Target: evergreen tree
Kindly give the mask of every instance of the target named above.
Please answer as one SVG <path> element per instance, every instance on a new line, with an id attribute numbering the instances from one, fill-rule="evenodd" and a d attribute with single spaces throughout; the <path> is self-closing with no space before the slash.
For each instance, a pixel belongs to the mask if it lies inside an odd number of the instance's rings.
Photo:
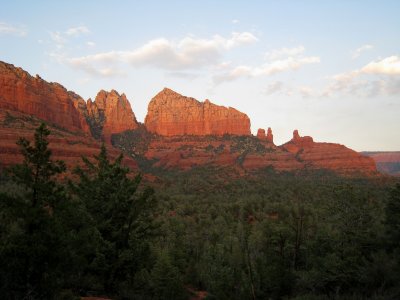
<path id="1" fill-rule="evenodd" d="M 153 269 L 151 273 L 151 282 L 153 294 L 153 299 L 160 299 L 171 300 L 186 299 L 187 295 L 185 293 L 183 286 L 183 282 L 180 274 L 178 268 L 171 263 L 170 258 L 167 253 L 161 252 L 158 257 Z"/>
<path id="2" fill-rule="evenodd" d="M 390 250 L 396 249 L 400 249 L 400 185 L 399 183 L 392 189 L 389 200 L 386 207 L 386 229 L 388 237 L 388 243 Z"/>
<path id="3" fill-rule="evenodd" d="M 119 286 L 131 285 L 136 272 L 147 264 L 148 248 L 147 238 L 154 228 L 152 213 L 154 202 L 153 191 L 149 187 L 139 194 L 137 192 L 141 179 L 140 174 L 133 179 L 129 178 L 129 169 L 121 165 L 123 156 L 119 156 L 114 162 L 110 162 L 105 145 L 103 144 L 99 155 L 94 157 L 94 163 L 87 158 L 83 158 L 84 168 L 77 168 L 75 172 L 79 178 L 78 183 L 70 183 L 71 189 L 85 205 L 102 239 L 102 243 L 96 258 L 91 267 L 91 273 L 102 282 L 104 291 L 108 293 L 117 293 Z"/>
<path id="4" fill-rule="evenodd" d="M 14 189 L 14 193 L 9 189 L 0 193 L 0 204 L 1 208 L 0 221 L 1 225 L 0 236 L 0 293 L 3 299 L 55 299 L 62 287 L 65 270 L 62 263 L 66 255 L 63 245 L 61 228 L 56 216 L 58 208 L 66 198 L 63 188 L 55 181 L 55 177 L 65 171 L 65 164 L 60 161 L 51 161 L 51 152 L 48 148 L 47 138 L 50 133 L 45 124 L 41 124 L 35 131 L 33 147 L 26 138 L 21 138 L 17 143 L 20 147 L 24 159 L 23 163 L 12 168 L 10 173 L 13 180 L 10 184 Z"/>

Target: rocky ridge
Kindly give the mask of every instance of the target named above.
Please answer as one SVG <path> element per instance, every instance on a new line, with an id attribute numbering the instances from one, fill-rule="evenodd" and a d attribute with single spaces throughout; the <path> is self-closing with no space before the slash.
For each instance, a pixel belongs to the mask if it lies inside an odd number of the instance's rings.
<path id="1" fill-rule="evenodd" d="M 22 69 L 0 61 L 0 109 L 17 111 L 32 115 L 71 131 L 81 131 L 89 133 L 89 126 L 85 118 L 78 109 L 79 103 L 85 102 L 77 95 L 68 91 L 58 83 L 51 83 L 47 82 L 37 75 L 34 77 Z"/>
<path id="2" fill-rule="evenodd" d="M 259 129 L 256 137 L 250 134 L 250 121 L 247 115 L 234 109 L 216 105 L 207 100 L 200 102 L 193 98 L 183 96 L 169 89 L 165 88 L 150 101 L 144 126 L 137 122 L 127 97 L 114 90 L 108 92 L 101 90 L 94 100 L 86 100 L 56 83 L 48 83 L 38 76 L 33 77 L 23 70 L 12 65 L 0 62 L 0 110 L 2 121 L 0 125 L 1 136 L 0 153 L 6 164 L 11 163 L 18 152 L 16 147 L 12 145 L 18 137 L 32 135 L 34 128 L 28 121 L 32 118 L 44 120 L 55 126 L 57 138 L 52 138 L 56 155 L 72 163 L 82 154 L 91 153 L 101 140 L 112 143 L 130 156 L 146 160 L 149 167 L 188 169 L 198 166 L 211 165 L 220 167 L 233 166 L 245 171 L 272 168 L 276 171 L 300 171 L 329 170 L 342 175 L 358 174 L 364 176 L 369 176 L 377 173 L 373 159 L 364 156 L 340 144 L 314 142 L 311 136 L 301 136 L 296 129 L 290 141 L 280 146 L 274 145 L 272 130 Z M 26 121 L 13 122 L 14 119 Z M 59 130 L 66 130 L 67 135 Z M 12 115 L 17 114 L 17 118 Z"/>

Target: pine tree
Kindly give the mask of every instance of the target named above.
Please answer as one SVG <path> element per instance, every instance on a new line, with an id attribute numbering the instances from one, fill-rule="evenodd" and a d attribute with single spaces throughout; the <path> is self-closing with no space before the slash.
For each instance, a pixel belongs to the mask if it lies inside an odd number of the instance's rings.
<path id="1" fill-rule="evenodd" d="M 65 171 L 65 164 L 60 161 L 51 161 L 51 152 L 48 148 L 47 138 L 50 133 L 45 124 L 41 124 L 35 131 L 33 147 L 26 138 L 21 138 L 17 143 L 20 147 L 24 159 L 23 163 L 11 169 L 11 176 L 17 193 L 0 193 L 0 199 L 1 211 L 0 220 L 2 227 L 0 239 L 0 293 L 3 299 L 54 299 L 61 287 L 62 283 L 63 273 L 61 261 L 65 253 L 62 244 L 62 236 L 59 224 L 55 216 L 59 204 L 65 200 L 65 194 L 63 189 L 53 178 Z"/>
<path id="2" fill-rule="evenodd" d="M 78 167 L 75 171 L 79 178 L 78 183 L 70 183 L 72 191 L 85 205 L 102 239 L 102 245 L 92 269 L 92 273 L 96 274 L 103 283 L 104 291 L 108 293 L 117 293 L 119 285 L 127 285 L 127 281 L 131 280 L 137 271 L 142 268 L 149 253 L 146 240 L 153 229 L 152 212 L 154 201 L 152 189 L 146 188 L 140 195 L 137 191 L 142 177 L 138 175 L 132 179 L 129 176 L 130 169 L 122 166 L 122 154 L 113 163 L 108 159 L 107 150 L 103 143 L 99 156 L 95 156 L 93 162 L 83 157 L 84 168 Z"/>
<path id="3" fill-rule="evenodd" d="M 396 249 L 400 249 L 400 184 L 396 184 L 396 186 L 392 189 L 389 200 L 386 207 L 386 229 L 388 237 L 388 243 L 390 250 Z"/>

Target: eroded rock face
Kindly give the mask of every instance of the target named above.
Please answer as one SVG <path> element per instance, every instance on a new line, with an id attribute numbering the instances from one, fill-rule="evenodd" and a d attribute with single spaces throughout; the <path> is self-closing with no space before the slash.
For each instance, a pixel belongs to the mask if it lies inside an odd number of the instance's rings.
<path id="1" fill-rule="evenodd" d="M 148 131 L 164 136 L 189 135 L 220 135 L 228 134 L 237 135 L 250 135 L 250 121 L 247 115 L 238 111 L 232 107 L 227 108 L 213 104 L 208 100 L 200 102 L 193 98 L 183 96 L 169 89 L 165 88 L 152 99 L 148 107 L 148 112 L 145 121 L 145 125 Z"/>
<path id="2" fill-rule="evenodd" d="M 34 139 L 35 129 L 40 125 L 41 120 L 33 116 L 15 111 L 0 109 L 0 168 L 10 166 L 23 161 L 20 148 L 16 143 L 17 138 L 23 137 L 31 141 Z M 48 138 L 49 144 L 49 148 L 52 152 L 52 159 L 57 160 L 64 160 L 70 173 L 77 165 L 84 166 L 81 157 L 84 156 L 91 160 L 93 156 L 99 154 L 101 143 L 83 132 L 76 132 L 66 131 L 58 126 L 52 126 L 50 123 L 48 127 L 51 133 Z M 129 156 L 125 156 L 123 162 L 124 165 L 136 171 L 138 167 L 137 163 Z M 107 149 L 110 160 L 116 159 L 121 152 L 107 144 Z"/>
<path id="3" fill-rule="evenodd" d="M 269 127 L 267 131 L 267 135 L 265 134 L 265 130 L 261 128 L 259 130 L 258 128 L 257 136 L 260 140 L 264 140 L 270 143 L 273 143 L 273 138 L 272 129 Z"/>
<path id="4" fill-rule="evenodd" d="M 248 171 L 272 167 L 277 172 L 289 171 L 294 172 L 325 170 L 331 171 L 339 175 L 350 176 L 374 176 L 378 174 L 373 160 L 339 144 L 313 142 L 312 137 L 301 137 L 295 134 L 296 138 L 281 146 L 276 146 L 265 138 L 247 136 L 243 137 L 233 136 L 227 139 L 223 137 L 191 136 L 158 137 L 150 142 L 144 156 L 150 160 L 154 160 L 157 167 L 187 169 L 202 165 L 211 165 L 221 167 L 231 166 Z"/>
<path id="5" fill-rule="evenodd" d="M 120 94 L 114 90 L 107 92 L 102 90 L 97 95 L 94 102 L 90 98 L 87 103 L 87 109 L 93 136 L 97 138 L 103 136 L 105 140 L 109 140 L 112 134 L 119 133 L 128 130 L 132 130 L 138 128 L 138 123 L 128 100 L 124 94 Z"/>
<path id="6" fill-rule="evenodd" d="M 299 133 L 297 129 L 293 131 L 293 137 L 290 141 L 283 145 L 282 146 L 283 148 L 292 153 L 296 153 L 301 149 L 305 147 L 309 148 L 313 146 L 314 145 L 313 138 L 309 136 L 300 137 Z"/>
<path id="7" fill-rule="evenodd" d="M 336 173 L 344 175 L 353 174 L 360 174 L 369 175 L 377 173 L 376 165 L 373 159 L 369 157 L 365 157 L 343 145 L 331 143 L 318 143 L 314 142 L 312 137 L 308 136 L 301 137 L 296 129 L 293 133 L 293 138 L 288 142 L 279 147 L 295 155 L 296 160 L 303 163 L 305 168 L 309 170 L 321 169 L 330 170 Z"/>
<path id="8" fill-rule="evenodd" d="M 64 87 L 57 83 L 51 83 L 47 82 L 38 76 L 33 77 L 27 72 L 10 64 L 0 62 L 0 108 L 13 111 L 17 111 L 36 116 L 41 119 L 57 125 L 71 131 L 80 131 L 89 132 L 89 127 L 84 116 L 80 113 L 79 108 L 80 104 L 85 101 L 77 95 L 73 93 L 68 92 Z"/>
<path id="9" fill-rule="evenodd" d="M 258 138 L 262 140 L 266 139 L 265 130 L 261 128 L 259 128 L 257 132 L 257 138 Z"/>
<path id="10" fill-rule="evenodd" d="M 266 140 L 271 143 L 273 143 L 273 137 L 272 130 L 269 126 L 267 133 Z"/>

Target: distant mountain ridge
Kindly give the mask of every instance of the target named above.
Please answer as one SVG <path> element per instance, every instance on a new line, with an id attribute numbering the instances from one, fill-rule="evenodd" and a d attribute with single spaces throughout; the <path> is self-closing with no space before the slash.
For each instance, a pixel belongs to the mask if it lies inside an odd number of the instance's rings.
<path id="1" fill-rule="evenodd" d="M 200 102 L 193 98 L 183 96 L 172 90 L 165 88 L 150 101 L 144 125 L 139 123 L 126 96 L 114 90 L 109 92 L 102 90 L 98 93 L 94 101 L 90 99 L 86 101 L 76 93 L 67 90 L 57 83 L 49 83 L 37 76 L 33 77 L 23 70 L 0 61 L 0 110 L 6 118 L 8 112 L 16 112 L 36 117 L 68 131 L 95 140 L 102 140 L 117 147 L 135 159 L 141 158 L 147 160 L 149 164 L 156 167 L 186 169 L 204 165 L 233 166 L 246 171 L 268 168 L 272 168 L 278 171 L 302 171 L 329 170 L 341 175 L 371 176 L 378 174 L 373 158 L 362 155 L 342 145 L 330 143 L 318 143 L 308 136 L 301 137 L 296 129 L 293 133 L 293 138 L 288 142 L 280 146 L 274 145 L 272 128 L 258 130 L 257 137 L 250 134 L 250 120 L 247 115 L 233 108 L 215 105 L 208 100 Z M 13 134 L 11 125 L 1 125 L 9 138 Z M 0 163 L 2 150 L 2 143 L 0 147 Z"/>
<path id="2" fill-rule="evenodd" d="M 400 151 L 365 151 L 360 154 L 373 158 L 376 163 L 378 171 L 382 173 L 394 176 L 400 176 Z"/>

